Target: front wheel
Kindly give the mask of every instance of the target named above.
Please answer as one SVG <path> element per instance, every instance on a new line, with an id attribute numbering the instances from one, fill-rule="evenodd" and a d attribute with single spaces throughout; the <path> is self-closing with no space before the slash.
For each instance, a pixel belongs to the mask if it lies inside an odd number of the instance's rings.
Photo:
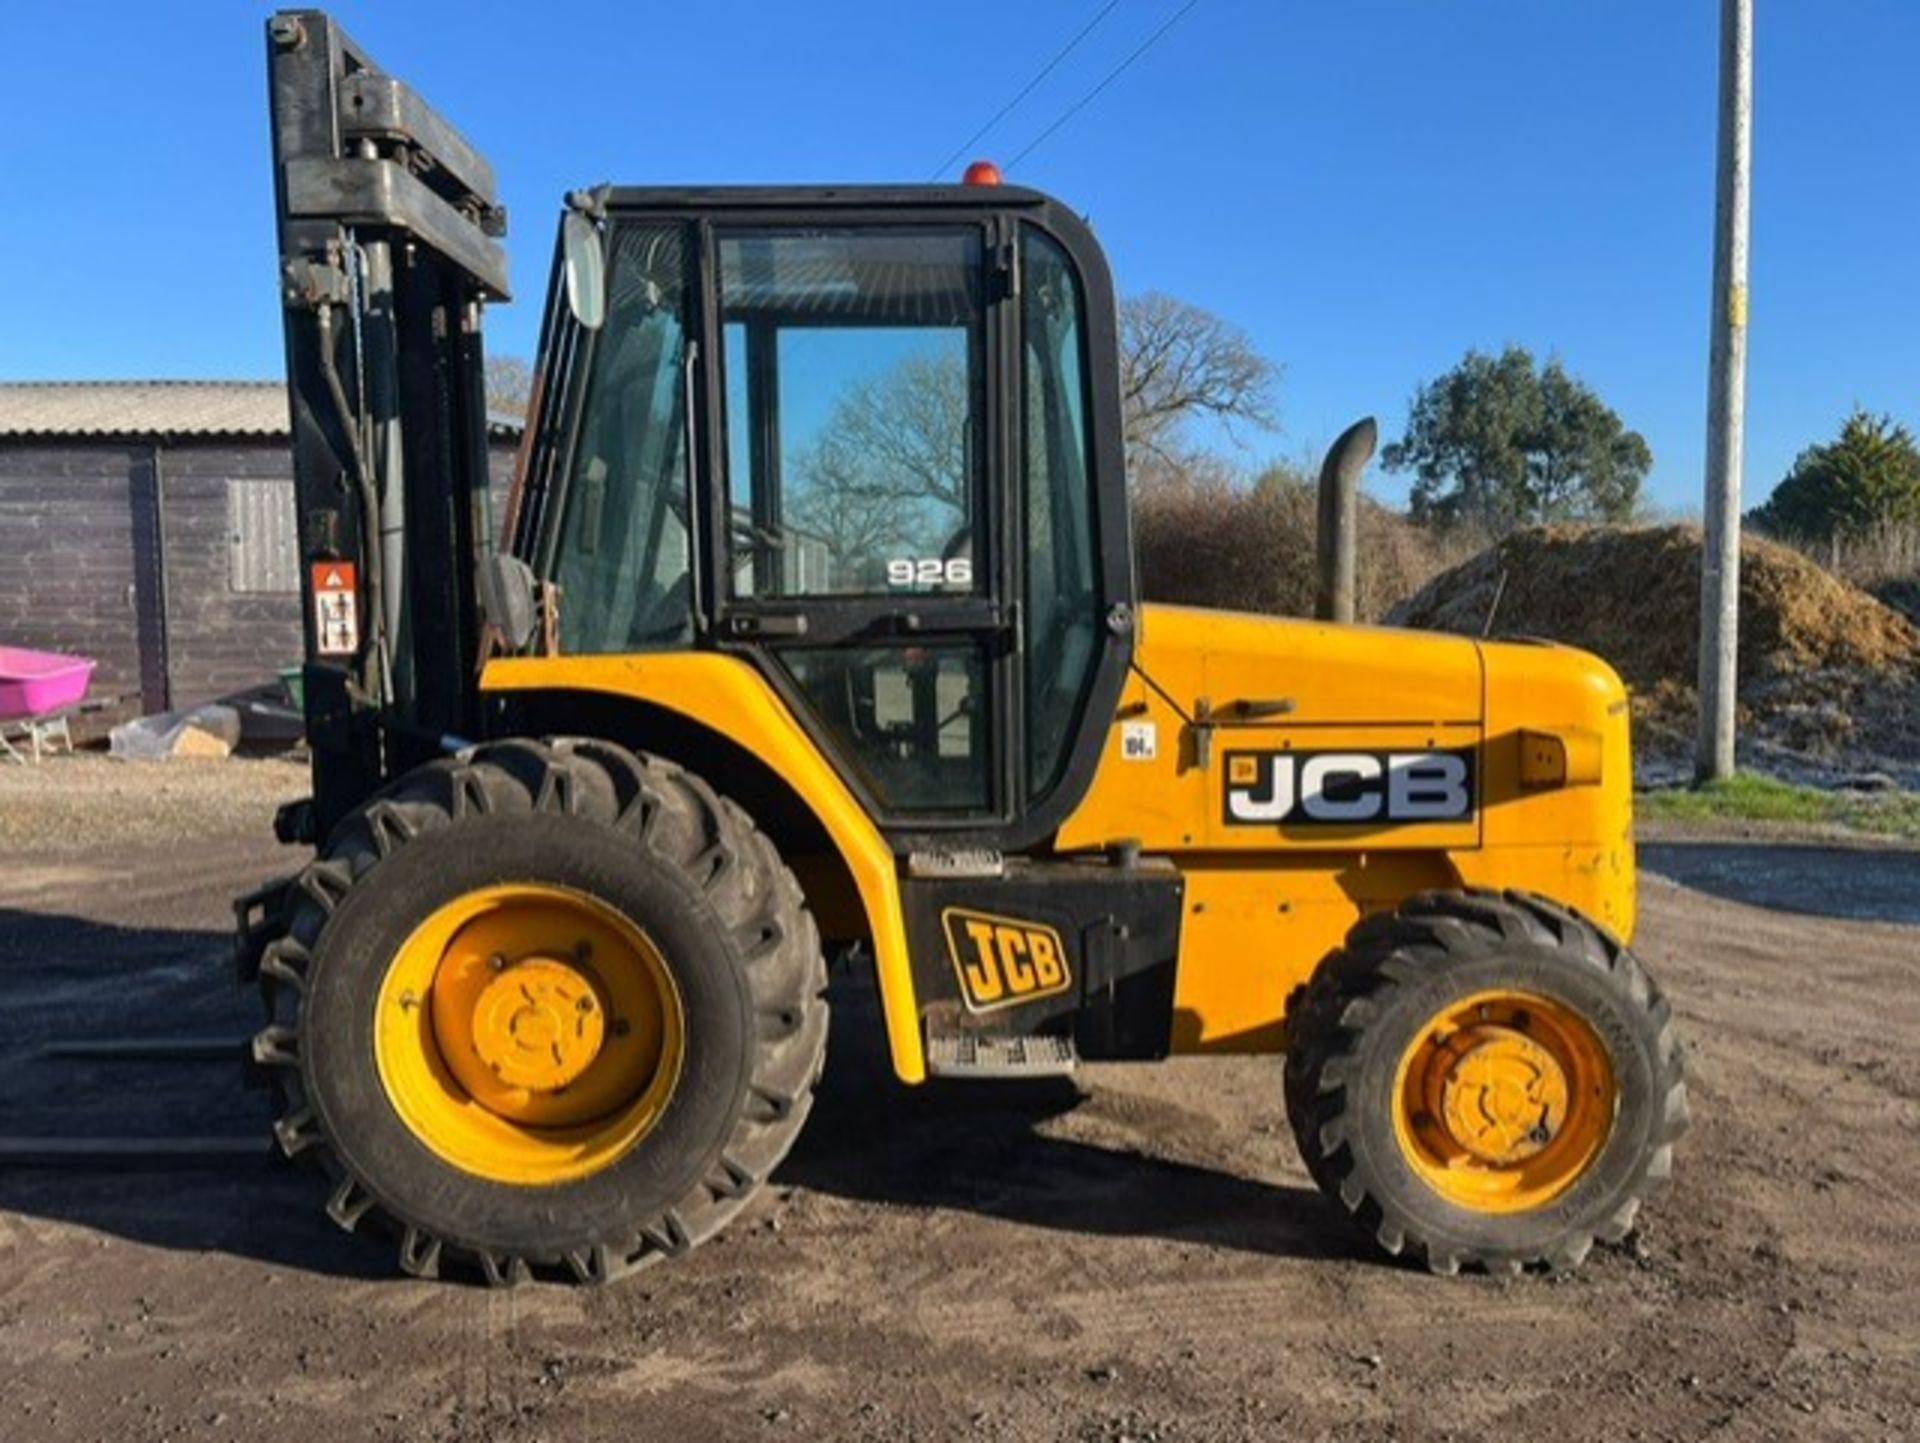
<path id="1" fill-rule="evenodd" d="M 285 1101 L 276 1132 L 285 1151 L 318 1162 L 334 1181 L 328 1212 L 345 1227 L 380 1221 L 398 1236 L 401 1267 L 424 1276 L 461 1263 L 497 1284 L 543 1269 L 598 1282 L 694 1246 L 722 1228 L 788 1151 L 805 1117 L 824 1054 L 827 1022 L 820 940 L 793 878 L 745 814 L 683 769 L 594 741 L 500 742 L 411 773 L 343 822 L 253 944 L 273 1020 L 254 1045 Z"/>
<path id="2" fill-rule="evenodd" d="M 1673 1144 L 1687 1125 L 1687 1096 L 1671 1008 L 1634 956 L 1592 923 L 1538 896 L 1475 891 L 1421 893 L 1393 913 L 1366 918 L 1320 967 L 1289 1009 L 1285 1100 L 1304 1161 L 1320 1187 L 1391 1254 L 1410 1252 L 1443 1274 L 1471 1265 L 1506 1272 L 1537 1263 L 1568 1269 L 1583 1261 L 1595 1240 L 1617 1241 L 1628 1233 L 1645 1195 L 1669 1176 Z"/>

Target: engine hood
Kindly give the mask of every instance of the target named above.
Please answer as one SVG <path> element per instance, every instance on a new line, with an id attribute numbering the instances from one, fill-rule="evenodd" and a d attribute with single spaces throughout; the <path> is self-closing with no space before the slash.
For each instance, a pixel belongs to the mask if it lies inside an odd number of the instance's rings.
<path id="1" fill-rule="evenodd" d="M 1479 642 L 1440 633 L 1341 625 L 1156 604 L 1143 606 L 1134 665 L 1183 713 L 1192 716 L 1203 701 L 1218 725 L 1386 727 L 1481 723 L 1484 719 L 1483 660 Z"/>

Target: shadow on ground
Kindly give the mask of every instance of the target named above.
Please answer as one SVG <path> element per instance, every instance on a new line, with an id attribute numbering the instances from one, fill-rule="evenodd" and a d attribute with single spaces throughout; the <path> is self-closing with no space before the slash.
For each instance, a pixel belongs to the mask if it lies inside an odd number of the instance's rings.
<path id="1" fill-rule="evenodd" d="M 209 1156 L 188 1167 L 94 1161 L 87 1166 L 0 1166 L 0 1209 L 86 1226 L 149 1245 L 188 1251 L 216 1251 L 339 1276 L 376 1277 L 390 1273 L 390 1248 L 340 1233 L 323 1215 L 320 1179 L 272 1161 L 264 1145 L 270 1110 L 266 1092 L 247 1086 L 237 1053 L 233 1060 L 173 1062 L 48 1058 L 42 1050 L 51 1041 L 119 1036 L 245 1037 L 259 1022 L 258 1005 L 231 981 L 227 936 L 206 930 L 122 927 L 73 916 L 0 908 L 0 1013 L 9 1023 L 0 1048 L 0 1089 L 12 1138 L 261 1138 L 261 1160 Z M 1073 1082 L 898 1085 L 886 1069 L 877 1010 L 866 988 L 840 988 L 830 1067 L 806 1130 L 776 1181 L 844 1198 L 903 1207 L 952 1210 L 1064 1231 L 1162 1238 L 1268 1255 L 1360 1256 L 1318 1194 L 1038 1130 L 1089 1101 Z"/>
<path id="2" fill-rule="evenodd" d="M 1074 1233 L 1160 1238 L 1276 1256 L 1370 1257 L 1317 1191 L 1256 1180 L 1209 1167 L 1152 1156 L 1133 1148 L 1053 1135 L 1043 1126 L 1098 1101 L 1069 1078 L 1030 1082 L 963 1082 L 935 1079 L 915 1089 L 898 1084 L 887 1069 L 878 1010 L 870 988 L 836 986 L 833 1048 L 813 1116 L 779 1178 L 823 1193 L 878 1203 L 963 1211 L 1021 1224 Z M 1179 1128 L 1178 1116 L 1149 1123 L 1157 1139 Z"/>
<path id="3" fill-rule="evenodd" d="M 1851 920 L 1920 924 L 1920 850 L 1874 849 L 1793 844 L 1702 842 L 1641 843 L 1638 852 L 1641 868 L 1692 889 L 1750 905 L 1793 913 Z"/>
<path id="4" fill-rule="evenodd" d="M 227 935 L 202 929 L 118 926 L 75 916 L 0 907 L 0 1014 L 8 1024 L 0 1045 L 0 1097 L 6 1101 L 8 1139 L 122 1139 L 134 1144 L 166 1139 L 261 1140 L 255 1159 L 215 1152 L 168 1167 L 95 1158 L 81 1165 L 17 1167 L 0 1162 L 0 1210 L 86 1226 L 139 1242 L 186 1251 L 223 1251 L 281 1265 L 348 1275 L 379 1275 L 388 1255 L 337 1232 L 320 1211 L 316 1180 L 274 1164 L 267 1142 L 269 1106 L 265 1092 L 248 1085 L 237 1045 L 230 1058 L 167 1063 L 46 1057 L 49 1043 L 121 1037 L 230 1037 L 237 1043 L 259 1025 L 259 1004 L 233 982 Z"/>

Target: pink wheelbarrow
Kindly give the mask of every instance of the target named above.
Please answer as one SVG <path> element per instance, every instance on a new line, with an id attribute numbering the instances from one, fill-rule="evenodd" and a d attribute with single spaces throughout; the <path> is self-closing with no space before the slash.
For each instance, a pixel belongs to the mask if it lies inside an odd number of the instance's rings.
<path id="1" fill-rule="evenodd" d="M 24 743 L 35 763 L 58 740 L 71 752 L 73 743 L 67 719 L 85 695 L 96 664 L 93 659 L 0 645 L 0 756 L 23 764 L 30 759 L 14 742 Z"/>

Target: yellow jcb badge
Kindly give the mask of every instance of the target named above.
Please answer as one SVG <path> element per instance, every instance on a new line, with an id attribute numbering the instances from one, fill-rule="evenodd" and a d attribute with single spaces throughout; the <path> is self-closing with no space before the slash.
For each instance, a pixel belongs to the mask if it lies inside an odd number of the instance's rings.
<path id="1" fill-rule="evenodd" d="M 978 1014 L 1062 993 L 1071 983 L 1067 952 L 1057 931 L 1047 925 L 951 906 L 941 912 L 945 935 L 967 1008 Z"/>

